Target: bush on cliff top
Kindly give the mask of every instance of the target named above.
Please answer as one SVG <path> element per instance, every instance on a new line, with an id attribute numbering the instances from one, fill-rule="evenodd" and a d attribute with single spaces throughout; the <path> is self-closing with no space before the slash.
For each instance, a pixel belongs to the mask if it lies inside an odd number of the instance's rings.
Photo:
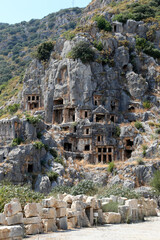
<path id="1" fill-rule="evenodd" d="M 91 47 L 90 48 L 90 44 L 86 42 L 82 41 L 78 43 L 75 45 L 76 46 L 72 48 L 71 52 L 69 52 L 68 57 L 70 58 L 77 59 L 81 59 L 82 62 L 85 63 L 89 62 L 94 60 L 94 56 L 95 54 Z"/>
<path id="2" fill-rule="evenodd" d="M 39 61 L 45 61 L 49 60 L 52 49 L 53 51 L 54 45 L 52 42 L 45 42 L 41 44 L 40 45 L 37 50 L 36 56 Z"/>

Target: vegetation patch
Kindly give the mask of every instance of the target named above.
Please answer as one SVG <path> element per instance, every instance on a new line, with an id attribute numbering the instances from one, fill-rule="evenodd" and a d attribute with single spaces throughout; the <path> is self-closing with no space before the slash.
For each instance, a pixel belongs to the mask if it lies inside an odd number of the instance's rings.
<path id="1" fill-rule="evenodd" d="M 112 31 L 112 25 L 106 20 L 104 16 L 100 15 L 102 16 L 96 16 L 95 19 L 96 23 L 97 21 L 97 25 L 99 29 L 100 30 L 104 30 L 109 32 Z"/>
<path id="2" fill-rule="evenodd" d="M 160 194 L 160 171 L 157 170 L 154 174 L 152 181 L 151 180 L 151 185 L 159 196 Z"/>
<path id="3" fill-rule="evenodd" d="M 45 148 L 45 146 L 41 141 L 37 141 L 33 143 L 34 147 L 37 149 L 42 150 L 40 149 Z"/>
<path id="4" fill-rule="evenodd" d="M 108 168 L 107 167 L 108 172 L 112 173 L 115 168 L 115 166 L 114 162 L 110 162 Z"/>
<path id="5" fill-rule="evenodd" d="M 78 43 L 74 46 L 76 47 L 73 47 L 71 51 L 68 55 L 69 58 L 77 59 L 81 59 L 82 62 L 85 63 L 89 62 L 94 60 L 94 56 L 95 54 L 90 45 L 88 42 L 86 42 L 82 41 Z"/>
<path id="6" fill-rule="evenodd" d="M 23 208 L 29 201 L 30 203 L 35 202 L 40 202 L 44 197 L 44 195 L 40 193 L 34 191 L 28 186 L 27 185 L 23 186 L 18 185 L 14 185 L 10 183 L 2 182 L 4 183 L 0 183 L 0 212 L 3 212 L 4 208 L 4 205 L 8 203 L 14 198 L 18 198 Z"/>
<path id="7" fill-rule="evenodd" d="M 76 185 L 74 186 L 73 187 L 71 193 L 73 195 L 82 195 L 80 194 L 92 195 L 96 194 L 97 190 L 97 188 L 95 184 L 91 181 L 87 180 L 83 180 L 85 181 L 82 181 Z"/>
<path id="8" fill-rule="evenodd" d="M 50 181 L 53 182 L 51 181 L 56 181 L 59 175 L 58 173 L 53 171 L 49 171 L 47 174 L 47 176 L 48 176 Z"/>
<path id="9" fill-rule="evenodd" d="M 102 206 L 102 211 L 105 212 L 114 212 L 118 213 L 118 203 L 112 202 L 110 202 Z"/>
<path id="10" fill-rule="evenodd" d="M 41 44 L 40 45 L 37 50 L 36 57 L 39 61 L 45 61 L 49 60 L 52 49 L 53 51 L 54 46 L 53 42 L 45 42 Z"/>

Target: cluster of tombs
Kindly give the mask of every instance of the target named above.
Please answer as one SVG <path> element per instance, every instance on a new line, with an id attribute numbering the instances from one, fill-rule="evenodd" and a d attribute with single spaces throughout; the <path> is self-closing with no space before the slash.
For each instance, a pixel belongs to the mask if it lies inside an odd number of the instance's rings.
<path id="1" fill-rule="evenodd" d="M 66 157 L 72 156 L 75 159 L 82 159 L 86 158 L 90 163 L 102 163 L 104 164 L 113 161 L 124 161 L 131 157 L 132 152 L 134 149 L 134 141 L 135 135 L 127 135 L 120 138 L 118 122 L 119 124 L 119 114 L 118 116 L 119 103 L 117 99 L 112 100 L 110 103 L 109 110 L 107 110 L 103 104 L 102 95 L 98 94 L 94 95 L 93 102 L 94 108 L 83 106 L 69 105 L 65 104 L 64 98 L 59 98 L 53 99 L 53 116 L 52 123 L 57 124 L 61 127 L 61 131 L 63 132 L 65 137 L 62 141 L 62 143 Z M 26 99 L 29 99 L 27 109 L 30 109 L 30 102 L 31 96 L 26 96 Z M 128 111 L 133 112 L 134 108 L 133 104 L 130 104 Z M 36 97 L 33 99 L 39 99 L 38 106 L 40 105 L 40 97 L 38 98 Z"/>

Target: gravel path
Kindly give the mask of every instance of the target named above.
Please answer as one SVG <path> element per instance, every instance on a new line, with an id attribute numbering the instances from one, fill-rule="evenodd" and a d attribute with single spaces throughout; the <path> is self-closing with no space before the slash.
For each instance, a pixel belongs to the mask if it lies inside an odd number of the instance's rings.
<path id="1" fill-rule="evenodd" d="M 37 236 L 30 237 L 26 239 L 29 240 L 80 240 L 160 240 L 160 217 L 149 217 L 145 222 L 141 223 L 131 224 L 105 225 L 101 227 L 88 228 L 76 229 L 65 231 L 61 231 L 49 234 L 35 235 Z"/>

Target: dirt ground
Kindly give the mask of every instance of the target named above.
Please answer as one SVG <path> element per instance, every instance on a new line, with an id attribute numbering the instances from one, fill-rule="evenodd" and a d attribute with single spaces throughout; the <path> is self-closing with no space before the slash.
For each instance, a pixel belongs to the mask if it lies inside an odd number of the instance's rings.
<path id="1" fill-rule="evenodd" d="M 47 234 L 42 234 L 34 236 L 27 238 L 27 240 L 81 240 L 160 240 L 160 217 L 149 217 L 151 218 L 147 218 L 145 222 L 133 224 L 117 224 L 119 225 L 108 224 L 100 227 L 86 228 L 69 230 L 65 231 L 61 231 L 53 233 Z"/>

